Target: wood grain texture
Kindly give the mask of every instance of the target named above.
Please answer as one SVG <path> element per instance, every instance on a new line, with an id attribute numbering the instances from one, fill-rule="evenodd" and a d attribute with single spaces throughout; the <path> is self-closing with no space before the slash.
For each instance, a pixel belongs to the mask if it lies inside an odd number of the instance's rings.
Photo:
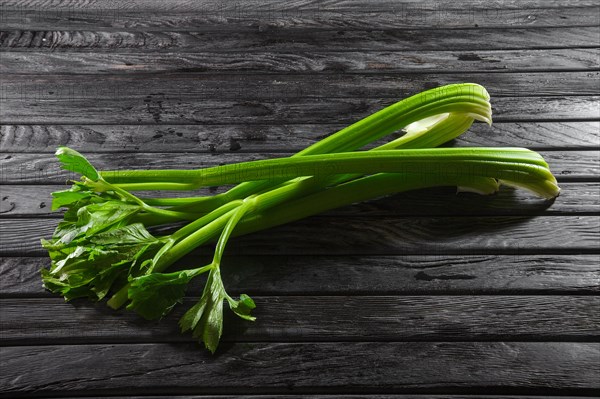
<path id="1" fill-rule="evenodd" d="M 191 53 L 207 51 L 279 52 L 338 51 L 396 51 L 413 50 L 417 51 L 448 50 L 472 52 L 482 50 L 597 48 L 600 26 L 583 27 L 486 29 L 428 30 L 385 30 L 375 27 L 360 31 L 296 30 L 282 30 L 278 29 L 262 31 L 258 29 L 247 32 L 191 32 L 167 30 L 153 32 L 121 30 L 116 31 L 102 30 L 64 30 L 0 30 L 0 49 L 26 52 L 43 50 L 55 52 L 67 51 L 78 52 L 112 53 L 116 51 L 130 51 L 154 53 L 173 52 Z"/>
<path id="2" fill-rule="evenodd" d="M 561 183 L 561 195 L 551 202 L 544 201 L 522 190 L 515 190 L 505 187 L 493 196 L 482 196 L 471 193 L 456 193 L 455 187 L 437 188 L 407 192 L 330 211 L 326 214 L 347 217 L 359 215 L 380 217 L 385 215 L 404 216 L 467 216 L 478 215 L 485 216 L 504 215 L 573 215 L 600 214 L 600 183 Z M 52 192 L 66 189 L 64 185 L 4 185 L 0 197 L 0 217 L 51 217 L 62 218 L 63 212 L 51 210 Z M 138 197 L 173 197 L 173 192 L 140 192 Z M 198 191 L 203 195 L 215 194 L 208 190 Z M 189 195 L 189 193 L 176 193 L 180 195 Z M 222 192 L 225 188 L 214 191 Z"/>
<path id="3" fill-rule="evenodd" d="M 409 2 L 372 1 L 329 1 L 325 3 L 306 1 L 272 1 L 256 0 L 232 4 L 207 1 L 190 2 L 183 0 L 169 2 L 169 7 L 159 1 L 111 2 L 91 1 L 57 4 L 46 1 L 17 0 L 3 3 L 3 24 L 8 28 L 41 27 L 66 29 L 94 27 L 140 29 L 147 31 L 162 28 L 204 30 L 255 30 L 303 28 L 332 29 L 368 29 L 374 26 L 387 29 L 404 28 L 446 29 L 460 27 L 478 27 L 555 26 L 598 25 L 598 6 L 592 1 L 546 2 L 537 1 L 524 4 L 515 1 L 504 1 L 500 4 L 481 2 L 474 2 L 463 4 L 445 4 L 439 1 Z"/>
<path id="4" fill-rule="evenodd" d="M 600 390 L 600 250 L 600 91 L 600 6 L 593 0 L 480 1 L 398 0 L 252 0 L 241 2 L 165 0 L 4 0 L 0 5 L 0 250 L 0 397 L 103 397 L 205 399 L 359 399 L 506 399 L 596 395 Z M 504 190 L 496 196 L 454 195 L 451 189 L 426 190 L 357 204 L 272 230 L 233 239 L 226 252 L 222 276 L 231 295 L 249 294 L 257 300 L 257 323 L 246 323 L 227 315 L 224 341 L 214 357 L 176 329 L 176 313 L 160 323 L 145 322 L 132 313 L 110 311 L 102 304 L 66 303 L 41 288 L 39 270 L 50 263 L 38 240 L 50 235 L 61 213 L 51 214 L 49 194 L 73 176 L 58 169 L 52 152 L 61 144 L 79 149 L 101 168 L 188 168 L 288 155 L 403 97 L 437 85 L 469 80 L 487 86 L 493 98 L 494 127 L 477 124 L 453 146 L 525 146 L 541 151 L 561 183 L 563 193 L 552 205 L 520 191 Z M 175 267 L 208 263 L 213 248 L 193 252 Z M 202 291 L 202 278 L 190 285 L 191 296 Z"/>
<path id="5" fill-rule="evenodd" d="M 352 98 L 368 98 L 377 92 L 377 98 L 398 101 L 427 89 L 464 81 L 482 84 L 489 92 L 494 106 L 503 97 L 528 97 L 523 102 L 531 101 L 530 97 L 596 95 L 600 86 L 600 71 L 565 72 L 548 77 L 548 72 L 506 73 L 475 73 L 375 74 L 301 74 L 295 75 L 251 74 L 199 74 L 195 73 L 149 74 L 111 74 L 92 79 L 87 75 L 13 75 L 2 83 L 2 101 L 8 105 L 14 101 L 31 106 L 47 101 L 71 102 L 91 98 L 97 101 L 114 100 L 117 104 L 143 99 L 147 106 L 161 108 L 174 106 L 179 101 L 187 102 L 202 99 L 249 101 L 264 100 L 280 100 L 292 102 L 299 99 L 309 99 L 326 100 Z"/>
<path id="6" fill-rule="evenodd" d="M 600 369 L 597 360 L 600 355 L 600 343 L 447 342 L 370 343 L 254 343 L 222 344 L 216 357 L 200 350 L 196 344 L 82 345 L 21 346 L 0 348 L 3 361 L 0 367 L 3 377 L 0 388 L 7 395 L 43 392 L 48 395 L 75 395 L 122 394 L 124 389 L 133 394 L 181 394 L 199 392 L 207 393 L 243 394 L 251 390 L 255 393 L 315 393 L 320 392 L 355 393 L 359 392 L 434 393 L 447 392 L 481 393 L 493 390 L 497 393 L 530 393 L 536 389 L 538 393 L 589 394 L 600 387 L 596 377 Z M 63 372 L 59 376 L 51 372 L 58 364 Z"/>
<path id="7" fill-rule="evenodd" d="M 209 167 L 221 164 L 280 157 L 290 155 L 290 153 L 224 153 L 220 154 L 204 153 L 180 153 L 175 156 L 171 153 L 98 153 L 85 155 L 98 170 L 110 170 L 139 169 L 141 164 L 146 169 L 189 169 Z M 61 169 L 55 157 L 51 154 L 25 153 L 16 153 L 5 155 L 0 155 L 0 182 L 4 184 L 65 184 L 68 180 L 79 179 L 78 175 Z M 560 181 L 597 181 L 600 174 L 600 159 L 598 150 L 586 151 L 539 151 L 548 163 L 552 171 Z"/>
<path id="8" fill-rule="evenodd" d="M 227 253 L 238 255 L 330 255 L 469 254 L 503 253 L 507 254 L 574 253 L 595 252 L 600 238 L 600 216 L 452 217 L 359 217 L 345 218 L 334 216 L 316 216 L 307 219 L 231 240 L 228 244 Z M 43 255 L 44 251 L 39 242 L 40 238 L 50 237 L 59 220 L 53 219 L 26 219 L 2 218 L 0 222 L 0 256 L 19 256 Z"/>
<path id="9" fill-rule="evenodd" d="M 504 255 L 453 255 L 343 256 L 302 256 L 298 255 L 258 256 L 233 256 L 226 254 L 223 261 L 222 273 L 229 292 L 237 295 L 244 293 L 255 295 L 367 295 L 488 294 L 508 295 L 543 294 L 563 295 L 570 294 L 588 294 L 600 292 L 600 255 L 526 255 L 522 254 Z M 41 257 L 0 257 L 0 295 L 5 298 L 44 297 L 52 296 L 40 284 L 40 269 L 49 266 L 49 258 L 45 255 Z M 210 261 L 208 254 L 186 256 L 180 265 Z M 189 292 L 200 292 L 204 284 L 202 279 L 191 281 Z"/>
<path id="10" fill-rule="evenodd" d="M 296 125 L 284 124 L 280 125 L 171 125 L 149 126 L 123 125 L 0 125 L 0 151 L 12 153 L 31 152 L 53 152 L 61 145 L 73 147 L 86 154 L 101 152 L 160 152 L 164 153 L 219 152 L 297 152 L 346 126 L 339 124 L 304 124 Z M 452 145 L 461 146 L 522 146 L 534 149 L 600 148 L 600 122 L 495 122 L 492 127 L 476 122 L 467 133 L 454 140 Z"/>
<path id="11" fill-rule="evenodd" d="M 568 49 L 516 50 L 440 51 L 362 51 L 332 52 L 313 50 L 302 52 L 216 52 L 173 52 L 148 54 L 134 51 L 114 53 L 78 52 L 50 52 L 39 51 L 17 52 L 6 51 L 1 54 L 0 72 L 14 74 L 67 73 L 90 74 L 133 74 L 143 72 L 180 72 L 213 73 L 251 72 L 260 73 L 325 73 L 329 74 L 350 73 L 413 73 L 437 72 L 452 73 L 459 71 L 463 73 L 499 72 L 595 70 L 598 66 L 598 49 L 570 48 Z"/>
<path id="12" fill-rule="evenodd" d="M 600 336 L 600 297 L 586 296 L 472 296 L 300 296 L 272 297 L 252 296 L 258 307 L 251 313 L 258 318 L 255 322 L 244 321 L 225 309 L 226 316 L 223 342 L 282 342 L 383 341 L 387 342 L 436 340 L 451 341 L 584 341 L 597 340 Z M 161 321 L 145 321 L 133 312 L 108 310 L 104 303 L 93 304 L 79 300 L 67 305 L 62 298 L 18 299 L 0 299 L 0 314 L 2 322 L 0 345 L 29 345 L 91 343 L 139 343 L 196 341 L 190 335 L 179 334 L 178 320 L 197 300 L 188 299 Z"/>
<path id="13" fill-rule="evenodd" d="M 299 97 L 287 99 L 230 100 L 208 99 L 194 95 L 188 96 L 170 96 L 161 91 L 157 92 L 147 91 L 142 95 L 119 94 L 122 89 L 115 85 L 93 86 L 98 90 L 108 92 L 104 97 L 98 92 L 88 93 L 79 91 L 72 97 L 69 93 L 61 99 L 49 99 L 43 85 L 34 90 L 42 89 L 39 99 L 36 94 L 29 91 L 22 97 L 13 99 L 7 98 L 0 99 L 0 123 L 7 124 L 136 124 L 140 125 L 155 124 L 245 124 L 250 125 L 263 124 L 301 124 L 330 123 L 349 124 L 396 102 L 390 99 L 370 98 L 313 98 Z M 600 96 L 496 97 L 493 102 L 494 121 L 596 121 L 598 117 L 598 104 Z M 170 85 L 166 81 L 160 85 L 166 92 Z M 240 90 L 245 90 L 245 86 L 238 86 Z"/>

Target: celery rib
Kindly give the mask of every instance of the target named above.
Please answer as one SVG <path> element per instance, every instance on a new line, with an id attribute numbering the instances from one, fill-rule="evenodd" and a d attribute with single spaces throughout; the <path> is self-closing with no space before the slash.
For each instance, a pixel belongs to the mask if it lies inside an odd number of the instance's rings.
<path id="1" fill-rule="evenodd" d="M 155 179 L 170 179 L 186 184 L 193 188 L 236 183 L 255 180 L 277 180 L 288 179 L 300 176 L 326 176 L 353 173 L 368 174 L 384 172 L 389 173 L 405 173 L 409 172 L 432 173 L 480 173 L 478 167 L 495 168 L 513 176 L 512 170 L 525 172 L 533 176 L 539 176 L 550 180 L 554 179 L 545 162 L 537 153 L 528 150 L 516 148 L 450 148 L 438 149 L 382 150 L 384 151 L 339 153 L 254 161 L 197 170 L 131 171 L 127 174 L 126 183 L 132 179 L 151 182 Z M 123 183 L 121 176 L 102 175 L 116 185 Z M 508 180 L 507 176 L 499 176 Z"/>
<path id="2" fill-rule="evenodd" d="M 42 241 L 52 260 L 50 268 L 41 270 L 44 287 L 69 299 L 87 296 L 97 301 L 114 292 L 107 304 L 115 309 L 125 305 L 147 319 L 160 319 L 183 301 L 189 280 L 209 272 L 199 301 L 184 314 L 179 323 L 183 332 L 190 331 L 214 353 L 222 333 L 223 302 L 228 303 L 231 310 L 241 318 L 252 321 L 255 304 L 245 293 L 236 299 L 227 294 L 220 273 L 221 260 L 230 237 L 246 234 L 293 221 L 344 205 L 405 191 L 440 186 L 454 186 L 459 190 L 493 195 L 502 184 L 525 189 L 545 199 L 555 198 L 561 190 L 541 154 L 520 148 L 434 148 L 451 140 L 468 130 L 475 120 L 491 124 L 492 111 L 487 91 L 479 85 L 466 83 L 435 88 L 395 103 L 337 132 L 290 157 L 239 163 L 194 170 L 139 170 L 99 171 L 77 151 L 64 147 L 59 148 L 56 153 L 63 169 L 82 175 L 82 180 L 74 183 L 71 189 L 53 193 L 53 209 L 64 207 L 68 209 L 51 239 Z M 193 190 L 201 187 L 240 183 L 226 192 L 212 196 L 173 198 L 143 198 L 130 191 Z M 174 263 L 196 248 L 210 242 L 217 242 L 210 264 L 178 271 L 166 272 Z M 402 128 L 405 135 L 365 151 L 360 149 Z M 173 228 L 172 222 L 188 221 L 170 234 L 153 235 L 151 227 Z"/>

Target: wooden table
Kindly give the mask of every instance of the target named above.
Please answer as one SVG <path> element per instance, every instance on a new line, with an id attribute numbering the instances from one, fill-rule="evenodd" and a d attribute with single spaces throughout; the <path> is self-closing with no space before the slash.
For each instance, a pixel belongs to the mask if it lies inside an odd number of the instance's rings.
<path id="1" fill-rule="evenodd" d="M 3 397 L 91 396 L 114 397 L 193 395 L 197 398 L 300 397 L 357 398 L 486 397 L 490 395 L 598 395 L 600 383 L 599 308 L 600 264 L 599 9 L 597 1 L 473 2 L 313 1 L 252 0 L 245 2 L 132 0 L 128 1 L 92 0 L 82 1 L 2 0 L 0 44 L 1 98 L 0 328 L 0 388 Z M 38 241 L 49 236 L 62 215 L 50 211 L 51 195 L 71 176 L 60 170 L 52 154 L 59 144 L 79 149 L 101 168 L 189 168 L 290 154 L 354 121 L 411 94 L 442 84 L 467 81 L 485 84 L 492 96 L 495 123 L 491 128 L 478 122 L 455 146 L 526 146 L 544 154 L 564 191 L 552 205 L 508 188 L 491 197 L 455 193 L 452 189 L 425 190 L 352 206 L 234 241 L 227 250 L 224 279 L 231 293 L 248 293 L 256 299 L 258 320 L 252 324 L 227 316 L 223 341 L 214 357 L 176 329 L 176 315 L 160 322 L 147 322 L 130 313 L 109 311 L 103 303 L 67 302 L 42 290 L 38 271 L 49 263 Z"/>

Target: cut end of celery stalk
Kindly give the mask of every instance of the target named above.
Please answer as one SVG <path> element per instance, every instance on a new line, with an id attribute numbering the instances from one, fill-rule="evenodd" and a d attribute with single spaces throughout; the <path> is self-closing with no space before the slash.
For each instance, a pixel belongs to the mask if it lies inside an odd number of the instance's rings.
<path id="1" fill-rule="evenodd" d="M 486 123 L 490 126 L 492 125 L 491 110 L 490 108 L 490 114 L 489 116 L 485 116 L 480 114 L 472 113 L 468 113 L 467 115 L 478 121 Z"/>
<path id="2" fill-rule="evenodd" d="M 547 200 L 552 200 L 559 196 L 561 189 L 557 184 L 556 180 L 545 180 L 540 182 L 536 181 L 531 183 L 517 182 L 505 180 L 499 180 L 500 184 L 505 185 L 511 187 L 523 189 L 532 193 Z"/>
<path id="3" fill-rule="evenodd" d="M 120 308 L 127 302 L 128 298 L 128 292 L 130 285 L 131 284 L 128 284 L 123 287 L 116 293 L 107 301 L 107 305 L 111 308 L 115 310 L 117 310 Z"/>

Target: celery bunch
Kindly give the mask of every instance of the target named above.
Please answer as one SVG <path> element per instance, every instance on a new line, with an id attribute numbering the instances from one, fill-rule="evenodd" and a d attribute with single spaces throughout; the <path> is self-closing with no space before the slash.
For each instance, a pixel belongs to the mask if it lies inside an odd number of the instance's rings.
<path id="1" fill-rule="evenodd" d="M 179 323 L 183 332 L 190 330 L 211 352 L 215 351 L 222 333 L 224 303 L 241 318 L 253 321 L 254 301 L 245 293 L 234 299 L 226 292 L 220 273 L 220 263 L 230 236 L 249 233 L 303 218 L 329 209 L 398 192 L 436 186 L 455 186 L 462 190 L 485 194 L 495 193 L 502 184 L 526 189 L 543 198 L 550 199 L 558 195 L 559 189 L 546 163 L 539 154 L 523 148 L 434 148 L 466 132 L 475 120 L 492 124 L 488 92 L 477 84 L 456 84 L 429 90 L 394 104 L 316 143 L 291 157 L 240 163 L 196 170 L 139 170 L 99 171 L 80 153 L 65 147 L 59 148 L 56 154 L 63 168 L 83 176 L 70 189 L 53 193 L 53 209 L 67 209 L 51 239 L 41 241 L 52 260 L 50 268 L 41 270 L 44 287 L 68 300 L 84 296 L 99 301 L 111 293 L 108 305 L 116 309 L 125 305 L 147 319 L 158 319 L 169 313 L 185 296 L 187 284 L 194 278 L 207 273 L 205 286 L 199 301 L 186 312 Z M 202 187 L 240 183 L 222 194 L 198 197 L 142 198 L 132 193 L 141 190 L 191 190 Z M 210 241 L 217 241 L 213 259 L 209 264 L 178 271 L 167 271 L 175 262 L 194 249 Z M 406 133 L 402 137 L 366 151 L 361 148 L 401 129 Z M 152 235 L 151 227 L 179 222 L 181 227 L 169 235 Z"/>

